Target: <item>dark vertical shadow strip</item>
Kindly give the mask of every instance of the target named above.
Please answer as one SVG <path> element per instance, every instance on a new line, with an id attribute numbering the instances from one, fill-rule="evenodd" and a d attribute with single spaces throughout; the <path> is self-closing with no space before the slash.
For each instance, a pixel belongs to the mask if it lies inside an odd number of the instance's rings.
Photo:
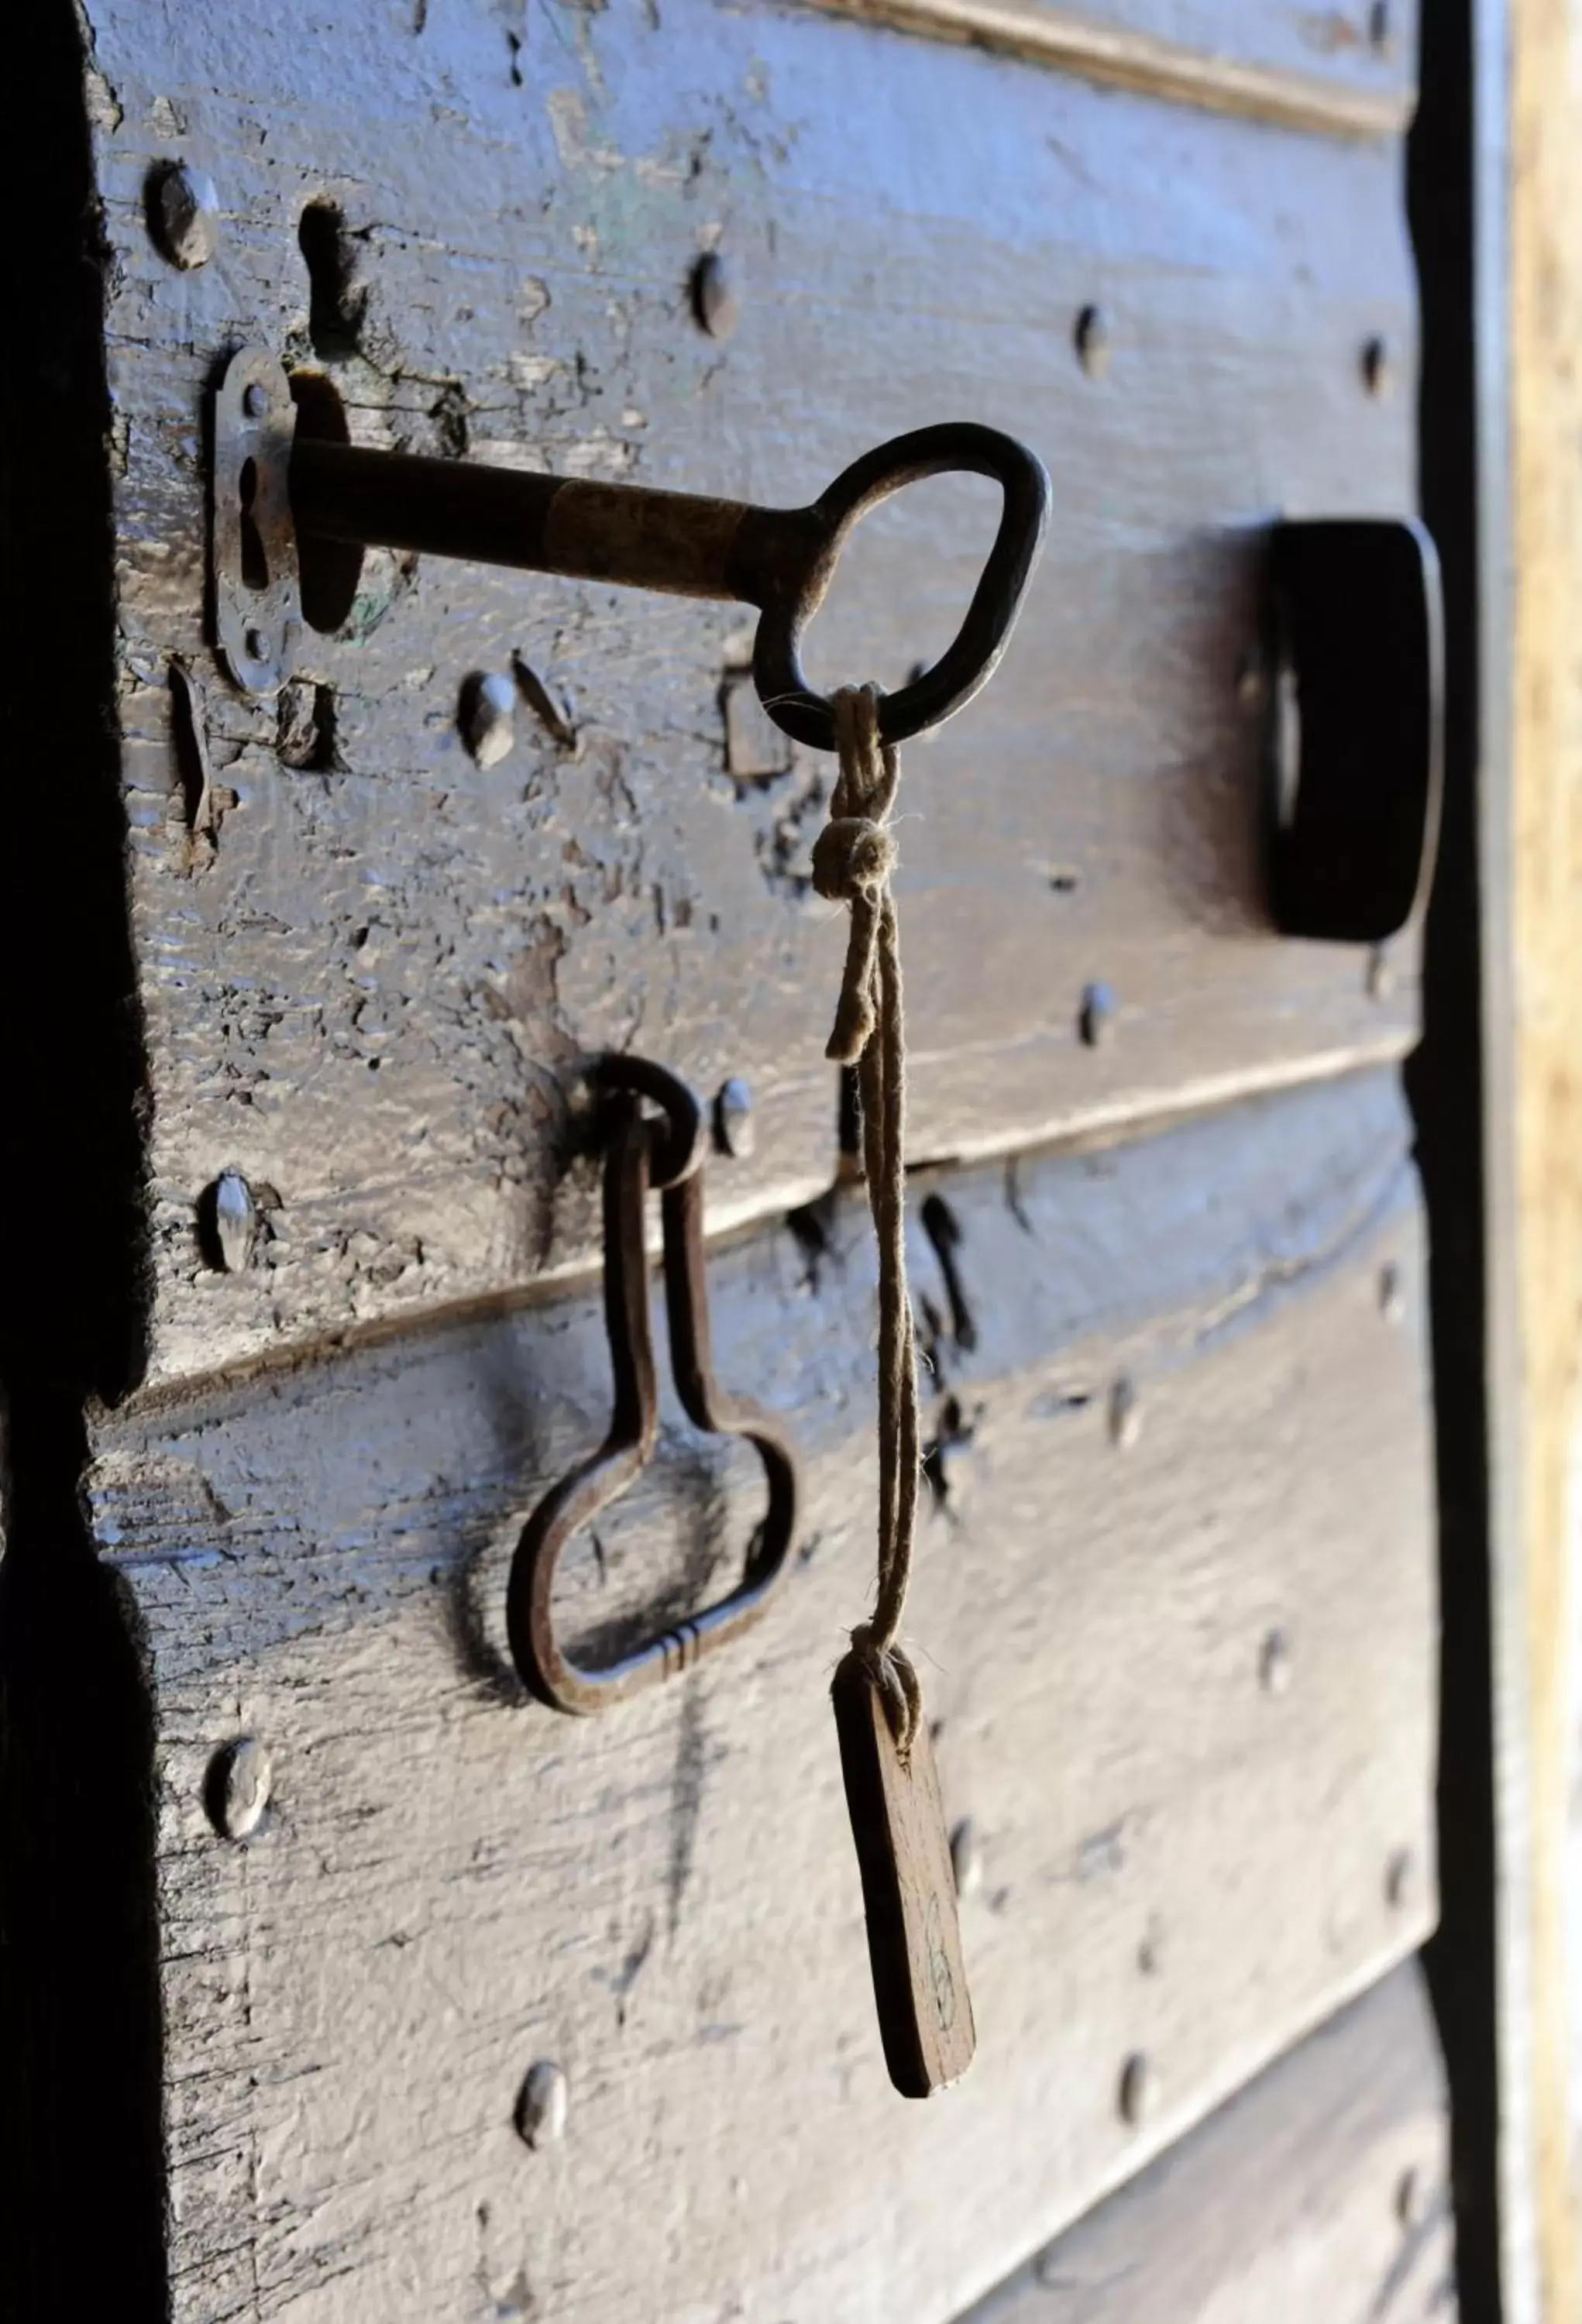
<path id="1" fill-rule="evenodd" d="M 116 1588 L 96 1554 L 79 1502 L 88 1396 L 114 1398 L 138 1377 L 145 1338 L 141 1043 L 125 887 L 125 835 L 116 734 L 109 400 L 103 352 L 104 267 L 85 107 L 83 38 L 70 0 L 35 0 L 8 18 L 0 115 L 22 169 L 0 253 L 0 609 L 7 666 L 0 697 L 0 1378 L 6 1410 L 5 1547 L 0 1586 L 0 2317 L 32 2324 L 103 2315 L 149 2324 L 167 2314 L 148 1697 Z"/>
<path id="2" fill-rule="evenodd" d="M 1474 0 L 1435 0 L 1422 8 L 1421 103 L 1409 147 L 1408 198 L 1420 280 L 1423 351 L 1420 413 L 1421 502 L 1443 561 L 1447 626 L 1446 801 L 1439 871 L 1427 927 L 1423 1044 L 1407 1068 L 1429 1222 L 1431 1321 L 1441 1557 L 1442 1628 L 1439 1832 L 1443 1920 L 1424 1957 L 1447 2062 L 1452 2105 L 1452 2163 L 1463 2324 L 1496 2324 L 1501 2310 L 1496 2006 L 1496 1844 L 1492 1623 L 1490 1418 L 1487 1396 L 1488 1295 L 1479 802 L 1486 703 L 1480 628 L 1485 545 L 1478 490 L 1485 393 L 1503 362 L 1503 346 L 1484 344 L 1478 330 L 1478 163 Z"/>

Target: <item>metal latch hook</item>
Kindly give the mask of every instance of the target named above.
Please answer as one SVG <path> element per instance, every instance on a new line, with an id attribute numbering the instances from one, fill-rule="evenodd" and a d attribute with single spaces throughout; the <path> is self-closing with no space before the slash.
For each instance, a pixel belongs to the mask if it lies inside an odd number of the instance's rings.
<path id="1" fill-rule="evenodd" d="M 757 1620 L 783 1573 L 798 1517 L 798 1474 L 795 1452 L 777 1421 L 753 1402 L 724 1394 L 713 1377 L 703 1243 L 703 1118 L 697 1099 L 674 1074 L 641 1058 L 614 1055 L 599 1060 L 594 1079 L 606 1096 L 607 1140 L 604 1181 L 605 1305 L 615 1388 L 611 1425 L 603 1444 L 558 1482 L 533 1510 L 518 1542 L 507 1588 L 507 1627 L 513 1658 L 524 1683 L 539 1699 L 565 1712 L 594 1713 L 681 1671 Z M 768 1508 L 749 1550 L 741 1580 L 726 1597 L 604 1667 L 590 1669 L 571 1660 L 557 1639 L 551 1600 L 560 1560 L 575 1535 L 634 1483 L 652 1457 L 658 1428 L 657 1385 L 650 1318 L 644 1209 L 650 1190 L 661 1192 L 664 1278 L 672 1372 L 688 1418 L 707 1434 L 742 1436 L 757 1450 L 768 1485 Z M 643 1114 L 643 1099 L 657 1102 L 664 1117 L 658 1124 Z"/>

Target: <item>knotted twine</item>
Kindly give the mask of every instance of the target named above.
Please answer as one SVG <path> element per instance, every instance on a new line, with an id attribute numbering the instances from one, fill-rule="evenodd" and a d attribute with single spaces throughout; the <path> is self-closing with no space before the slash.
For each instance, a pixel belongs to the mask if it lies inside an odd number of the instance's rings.
<path id="1" fill-rule="evenodd" d="M 851 922 L 843 981 L 827 1057 L 857 1068 L 865 1180 L 877 1244 L 879 1288 L 878 1381 L 879 1499 L 876 1602 L 873 1617 L 852 1630 L 851 1642 L 880 1690 L 899 1755 L 906 1759 L 921 1714 L 921 1689 L 912 1663 L 896 1642 L 911 1576 L 919 1482 L 919 1423 L 913 1326 L 906 1272 L 904 1236 L 904 1034 L 897 917 L 889 881 L 898 855 L 889 822 L 899 783 L 899 754 L 878 737 L 879 688 L 870 686 L 838 689 L 833 696 L 839 769 L 828 821 L 812 851 L 813 884 L 820 897 L 849 904 Z"/>

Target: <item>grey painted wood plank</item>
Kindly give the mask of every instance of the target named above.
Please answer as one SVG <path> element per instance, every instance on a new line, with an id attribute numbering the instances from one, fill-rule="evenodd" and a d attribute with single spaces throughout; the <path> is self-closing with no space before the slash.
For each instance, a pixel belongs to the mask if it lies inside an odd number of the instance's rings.
<path id="1" fill-rule="evenodd" d="M 837 1094 L 822 1054 L 844 938 L 807 880 L 830 770 L 814 753 L 733 776 L 720 695 L 749 629 L 736 610 L 374 555 L 341 630 L 305 641 L 299 687 L 278 712 L 232 694 L 204 647 L 203 398 L 228 350 L 261 339 L 339 400 L 356 441 L 795 503 L 869 444 L 920 422 L 967 414 L 1025 434 L 1052 465 L 1058 517 L 1023 628 L 995 684 L 964 718 L 909 755 L 900 829 L 917 1159 L 979 1156 L 1400 1054 L 1417 1022 L 1411 945 L 1381 981 L 1352 950 L 1277 940 L 1265 926 L 1255 846 L 1263 737 L 1255 670 L 1260 537 L 1273 513 L 1400 512 L 1413 496 L 1414 297 L 1395 142 L 1352 145 L 1201 114 L 811 11 L 536 7 L 521 34 L 480 6 L 431 8 L 421 35 L 384 7 L 178 10 L 92 0 L 97 171 L 109 244 L 124 770 L 152 1106 L 153 1379 L 176 1379 L 586 1265 L 594 1224 L 563 1160 L 567 1069 L 586 1051 L 638 1042 L 708 1090 L 741 1072 L 758 1093 L 759 1151 L 716 1187 L 720 1226 L 811 1197 L 835 1172 Z M 814 677 L 902 678 L 948 638 L 985 548 L 991 508 L 969 482 L 918 488 L 862 529 L 810 642 Z M 517 653 L 576 705 L 571 746 L 522 707 L 513 754 L 479 769 L 456 734 L 461 683 Z M 159 257 L 144 224 L 148 171 L 180 156 L 212 173 L 221 201 L 216 258 L 183 274 Z M 266 1192 L 267 1230 L 249 1274 L 211 1274 L 195 1228 L 202 1190 L 232 1164 Z M 171 657 L 199 673 L 217 819 L 194 835 L 171 723 Z M 695 327 L 686 283 L 700 248 L 717 245 L 740 283 L 743 319 L 727 344 Z M 1077 314 L 1096 301 L 1111 325 L 1107 374 L 1087 376 L 1071 342 Z M 347 279 L 312 286 L 299 230 L 315 204 Z M 1089 1049 L 1078 1034 L 1083 989 L 1098 979 L 1117 996 L 1112 1039 Z M 1388 341 L 1393 392 L 1365 393 L 1358 351 Z"/>
<path id="2" fill-rule="evenodd" d="M 1420 1971 L 1406 1964 L 1309 2038 L 1163 2157 L 1047 2248 L 960 2324 L 1453 2324 L 1457 2312 L 1445 2074 Z"/>
<path id="3" fill-rule="evenodd" d="M 913 1251 L 946 1494 L 927 1526 L 908 1629 L 923 1671 L 949 1813 L 976 1826 L 983 1878 L 963 1906 L 980 2054 L 959 2090 L 911 2108 L 891 2093 L 880 2058 L 827 1684 L 871 1584 L 871 1259 L 857 1203 L 724 1246 L 711 1262 L 719 1374 L 788 1414 L 810 1468 L 804 1552 L 782 1602 L 740 1651 L 605 1720 L 565 1722 L 523 1702 L 503 1663 L 504 1564 L 535 1492 L 602 1429 L 606 1372 L 592 1290 L 489 1312 L 186 1399 L 158 1394 L 99 1424 L 88 1487 L 96 1534 L 144 1639 L 153 1699 L 176 2317 L 357 2320 L 428 2316 L 892 2318 L 940 2324 L 1420 1941 L 1433 1917 L 1434 1572 L 1417 1205 L 1400 1093 L 1380 1073 L 1213 1115 L 1115 1152 L 1040 1156 L 923 1182 L 955 1219 L 956 1301 L 918 1213 Z M 605 1636 L 724 1572 L 753 1517 L 739 1474 L 672 1425 L 650 1484 L 566 1580 L 567 1625 Z M 276 1772 L 269 1815 L 245 1845 L 220 1840 L 203 1807 L 211 1756 L 243 1733 L 266 1743 Z M 541 2059 L 569 2078 L 565 2139 L 530 2153 L 512 2128 L 523 2077 Z M 1143 2125 L 1120 2118 L 1119 2080 L 1135 2052 L 1151 2059 L 1160 2104 Z M 1114 1426 L 1122 1379 L 1138 1427 Z"/>
<path id="4" fill-rule="evenodd" d="M 1113 86 L 1143 89 L 1174 101 L 1343 136 L 1386 135 L 1408 126 L 1415 99 L 1416 13 L 1385 4 L 1356 10 L 1237 5 L 1235 0 L 1099 0 L 1078 11 L 1043 0 L 822 0 L 822 4 L 924 35 L 978 42 Z"/>

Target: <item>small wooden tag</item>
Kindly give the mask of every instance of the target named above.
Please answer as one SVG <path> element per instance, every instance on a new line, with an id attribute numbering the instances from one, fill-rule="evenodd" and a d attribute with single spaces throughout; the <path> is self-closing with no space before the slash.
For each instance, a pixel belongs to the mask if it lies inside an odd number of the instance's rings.
<path id="1" fill-rule="evenodd" d="M 883 1699 L 866 1664 L 854 1652 L 838 1665 L 832 1689 L 847 1803 L 860 1866 L 874 1987 L 885 2059 L 893 2083 L 904 2097 L 925 2098 L 961 2077 L 973 2058 L 976 2039 L 959 1936 L 955 1880 L 928 1727 L 921 1722 L 907 1762 L 898 1753 Z"/>

